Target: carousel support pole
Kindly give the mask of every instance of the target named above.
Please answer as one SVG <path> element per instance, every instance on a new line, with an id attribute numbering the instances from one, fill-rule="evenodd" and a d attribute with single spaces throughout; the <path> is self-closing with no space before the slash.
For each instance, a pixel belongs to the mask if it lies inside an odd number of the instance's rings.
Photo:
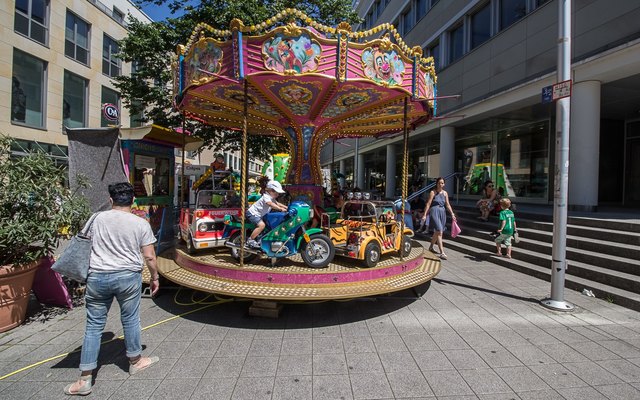
<path id="1" fill-rule="evenodd" d="M 246 77 L 243 82 L 244 86 L 243 124 L 241 156 L 241 169 L 244 173 L 247 169 L 247 161 L 248 151 L 247 147 L 248 125 L 248 85 Z M 244 248 L 246 241 L 245 221 L 247 197 L 247 174 L 243 173 L 241 176 L 241 202 L 242 216 L 241 237 L 240 260 L 240 267 L 244 267 Z"/>
<path id="2" fill-rule="evenodd" d="M 336 189 L 337 187 L 337 174 L 335 174 L 335 140 L 336 142 L 335 137 L 332 141 L 332 156 L 330 177 L 331 179 L 331 185 L 330 190 L 333 195 L 334 186 Z"/>
<path id="3" fill-rule="evenodd" d="M 402 216 L 401 223 L 400 246 L 401 244 L 400 257 L 402 261 L 404 259 L 403 250 L 404 228 L 405 230 L 405 200 L 407 196 L 408 174 L 408 138 L 409 134 L 407 121 L 408 117 L 408 98 L 405 96 L 404 102 L 403 141 L 403 161 L 402 184 L 401 207 Z"/>
<path id="4" fill-rule="evenodd" d="M 185 182 L 185 156 L 186 136 L 185 138 L 186 132 L 186 118 L 183 112 L 182 119 L 182 134 L 181 169 L 181 174 L 180 181 L 181 185 L 180 194 L 179 205 L 180 203 L 180 209 L 184 207 Z M 187 208 L 189 206 L 187 203 Z"/>

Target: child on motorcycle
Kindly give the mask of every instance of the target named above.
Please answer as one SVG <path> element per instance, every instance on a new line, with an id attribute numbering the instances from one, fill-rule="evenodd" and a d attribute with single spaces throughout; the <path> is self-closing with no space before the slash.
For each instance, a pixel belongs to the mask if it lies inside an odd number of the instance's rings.
<path id="1" fill-rule="evenodd" d="M 285 193 L 280 183 L 273 180 L 268 182 L 265 188 L 265 192 L 260 199 L 253 204 L 247 211 L 247 218 L 251 223 L 256 224 L 256 228 L 252 232 L 249 239 L 247 241 L 247 246 L 255 248 L 259 248 L 260 244 L 255 240 L 265 228 L 265 222 L 261 219 L 273 209 L 280 211 L 287 211 L 287 206 L 277 202 L 278 195 Z"/>

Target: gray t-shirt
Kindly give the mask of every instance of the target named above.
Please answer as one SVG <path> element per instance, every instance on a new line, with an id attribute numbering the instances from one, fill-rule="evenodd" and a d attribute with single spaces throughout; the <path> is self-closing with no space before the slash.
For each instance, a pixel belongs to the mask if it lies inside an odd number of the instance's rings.
<path id="1" fill-rule="evenodd" d="M 91 228 L 92 246 L 90 261 L 90 272 L 115 272 L 124 270 L 141 271 L 144 265 L 141 251 L 141 247 L 155 243 L 156 240 L 150 226 L 147 221 L 131 213 L 118 210 L 108 210 L 97 215 Z"/>

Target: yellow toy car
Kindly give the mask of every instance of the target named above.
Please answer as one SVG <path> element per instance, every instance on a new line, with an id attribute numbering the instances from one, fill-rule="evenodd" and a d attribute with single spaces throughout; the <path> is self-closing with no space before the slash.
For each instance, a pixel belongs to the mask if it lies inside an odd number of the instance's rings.
<path id="1" fill-rule="evenodd" d="M 341 211 L 341 216 L 331 225 L 329 216 L 321 218 L 321 226 L 324 232 L 331 240 L 334 245 L 336 255 L 363 260 L 367 267 L 375 267 L 383 254 L 396 253 L 408 256 L 412 247 L 411 238 L 414 232 L 406 226 L 401 236 L 401 221 L 397 221 L 392 201 L 351 200 L 346 202 Z"/>

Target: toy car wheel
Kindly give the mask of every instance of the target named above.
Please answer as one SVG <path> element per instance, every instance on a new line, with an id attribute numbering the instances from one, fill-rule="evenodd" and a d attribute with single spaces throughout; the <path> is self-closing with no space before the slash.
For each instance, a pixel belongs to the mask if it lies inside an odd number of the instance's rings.
<path id="1" fill-rule="evenodd" d="M 235 232 L 230 239 L 231 242 L 235 244 L 239 247 L 241 244 L 241 236 L 240 232 Z M 231 256 L 237 261 L 241 260 L 240 259 L 240 248 L 230 248 L 231 252 Z M 249 262 L 255 258 L 256 254 L 251 253 L 245 250 L 244 255 L 244 261 Z"/>
<path id="2" fill-rule="evenodd" d="M 376 241 L 372 241 L 366 245 L 364 256 L 364 260 L 367 267 L 375 267 L 380 259 L 381 253 L 381 247 Z"/>
<path id="3" fill-rule="evenodd" d="M 189 233 L 187 238 L 186 241 L 186 249 L 188 254 L 195 254 L 196 250 L 195 246 L 194 246 L 191 234 Z"/>
<path id="4" fill-rule="evenodd" d="M 401 250 L 402 252 L 402 256 L 405 257 L 409 256 L 410 253 L 412 248 L 411 238 L 405 235 L 403 237 Z"/>
<path id="5" fill-rule="evenodd" d="M 325 268 L 333 259 L 335 255 L 335 249 L 330 239 L 326 235 L 320 234 L 315 234 L 310 237 L 310 241 L 307 243 L 303 243 L 301 250 L 301 256 L 307 265 L 312 268 Z"/>

